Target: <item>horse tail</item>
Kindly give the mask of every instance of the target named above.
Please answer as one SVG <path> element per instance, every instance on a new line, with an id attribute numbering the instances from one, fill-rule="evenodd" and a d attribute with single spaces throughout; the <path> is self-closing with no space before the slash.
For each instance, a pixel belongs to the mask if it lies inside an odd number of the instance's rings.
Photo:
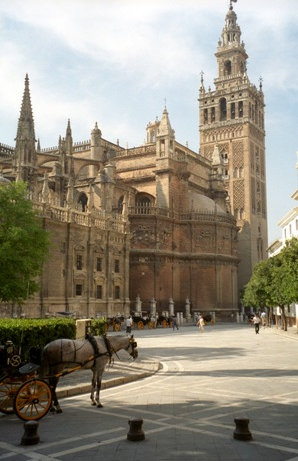
<path id="1" fill-rule="evenodd" d="M 49 369 L 50 371 L 48 355 L 47 346 L 45 346 L 42 351 L 41 356 L 41 364 L 39 372 L 39 377 L 42 378 L 49 376 Z"/>

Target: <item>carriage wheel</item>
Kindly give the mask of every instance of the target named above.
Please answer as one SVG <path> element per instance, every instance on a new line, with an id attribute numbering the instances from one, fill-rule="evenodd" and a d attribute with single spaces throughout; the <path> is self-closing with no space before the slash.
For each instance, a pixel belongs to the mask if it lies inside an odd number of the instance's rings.
<path id="1" fill-rule="evenodd" d="M 19 388 L 22 383 L 19 378 L 15 379 L 14 378 L 6 377 L 0 384 L 0 412 L 7 414 L 11 414 L 14 413 L 13 401 L 16 394 Z"/>
<path id="2" fill-rule="evenodd" d="M 120 323 L 115 323 L 113 326 L 113 330 L 115 331 L 119 331 L 121 327 Z"/>
<path id="3" fill-rule="evenodd" d="M 52 395 L 51 390 L 49 386 L 45 381 L 37 379 L 34 379 L 27 381 L 19 388 L 14 400 L 13 404 L 15 413 L 22 419 L 26 421 L 33 420 L 38 420 L 47 414 L 51 406 L 52 399 Z"/>
<path id="4" fill-rule="evenodd" d="M 168 324 L 169 323 L 165 320 L 162 321 L 162 326 L 163 328 L 167 328 Z"/>
<path id="5" fill-rule="evenodd" d="M 143 321 L 139 321 L 137 324 L 138 329 L 144 329 L 144 325 Z"/>
<path id="6" fill-rule="evenodd" d="M 148 324 L 148 329 L 152 329 L 153 327 L 153 322 L 149 321 Z"/>

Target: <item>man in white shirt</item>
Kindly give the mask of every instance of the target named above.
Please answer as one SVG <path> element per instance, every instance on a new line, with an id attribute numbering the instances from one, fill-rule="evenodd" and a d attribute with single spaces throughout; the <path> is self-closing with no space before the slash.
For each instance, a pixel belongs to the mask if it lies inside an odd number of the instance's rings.
<path id="1" fill-rule="evenodd" d="M 253 322 L 255 329 L 256 334 L 259 334 L 259 327 L 261 320 L 259 316 L 259 314 L 255 314 L 255 316 L 253 318 Z"/>
<path id="2" fill-rule="evenodd" d="M 130 315 L 126 320 L 126 333 L 130 334 L 131 333 L 132 319 Z"/>

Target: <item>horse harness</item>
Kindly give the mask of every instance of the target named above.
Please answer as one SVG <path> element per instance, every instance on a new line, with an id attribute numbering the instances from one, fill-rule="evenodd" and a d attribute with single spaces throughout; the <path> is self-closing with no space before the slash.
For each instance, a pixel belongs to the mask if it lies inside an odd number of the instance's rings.
<path id="1" fill-rule="evenodd" d="M 96 341 L 95 337 L 87 333 L 85 337 L 85 339 L 89 341 L 93 348 L 94 354 L 94 362 L 93 366 L 95 366 L 96 360 L 97 358 L 101 356 L 108 355 L 109 357 L 109 363 L 111 363 L 113 352 L 111 345 L 106 335 L 103 335 L 103 337 L 107 351 L 103 353 L 100 353 L 98 347 L 97 341 Z M 88 361 L 92 360 L 90 358 Z"/>
<path id="2" fill-rule="evenodd" d="M 96 364 L 96 359 L 102 356 L 109 355 L 109 366 L 112 361 L 112 356 L 114 352 L 120 361 L 120 359 L 116 351 L 114 351 L 106 335 L 102 335 L 104 340 L 106 348 L 106 352 L 100 353 L 98 347 L 96 339 L 91 334 L 86 334 L 85 339 L 89 341 L 93 348 L 94 355 L 89 356 L 87 360 L 81 362 L 76 366 L 70 369 L 64 370 L 59 373 L 55 374 L 55 378 L 59 378 L 80 369 L 93 360 L 93 366 L 97 365 Z M 126 349 L 127 351 L 131 344 L 133 351 L 137 347 L 137 343 L 132 336 Z M 61 349 L 61 355 L 62 353 L 62 347 Z M 61 358 L 62 360 L 62 355 Z"/>

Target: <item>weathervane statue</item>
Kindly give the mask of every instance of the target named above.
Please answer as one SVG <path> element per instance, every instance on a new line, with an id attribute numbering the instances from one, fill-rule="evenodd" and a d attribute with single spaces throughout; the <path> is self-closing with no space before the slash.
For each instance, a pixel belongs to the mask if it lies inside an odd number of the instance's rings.
<path id="1" fill-rule="evenodd" d="M 235 3 L 238 1 L 236 0 L 230 0 L 230 9 L 233 9 L 232 3 L 234 2 Z"/>

